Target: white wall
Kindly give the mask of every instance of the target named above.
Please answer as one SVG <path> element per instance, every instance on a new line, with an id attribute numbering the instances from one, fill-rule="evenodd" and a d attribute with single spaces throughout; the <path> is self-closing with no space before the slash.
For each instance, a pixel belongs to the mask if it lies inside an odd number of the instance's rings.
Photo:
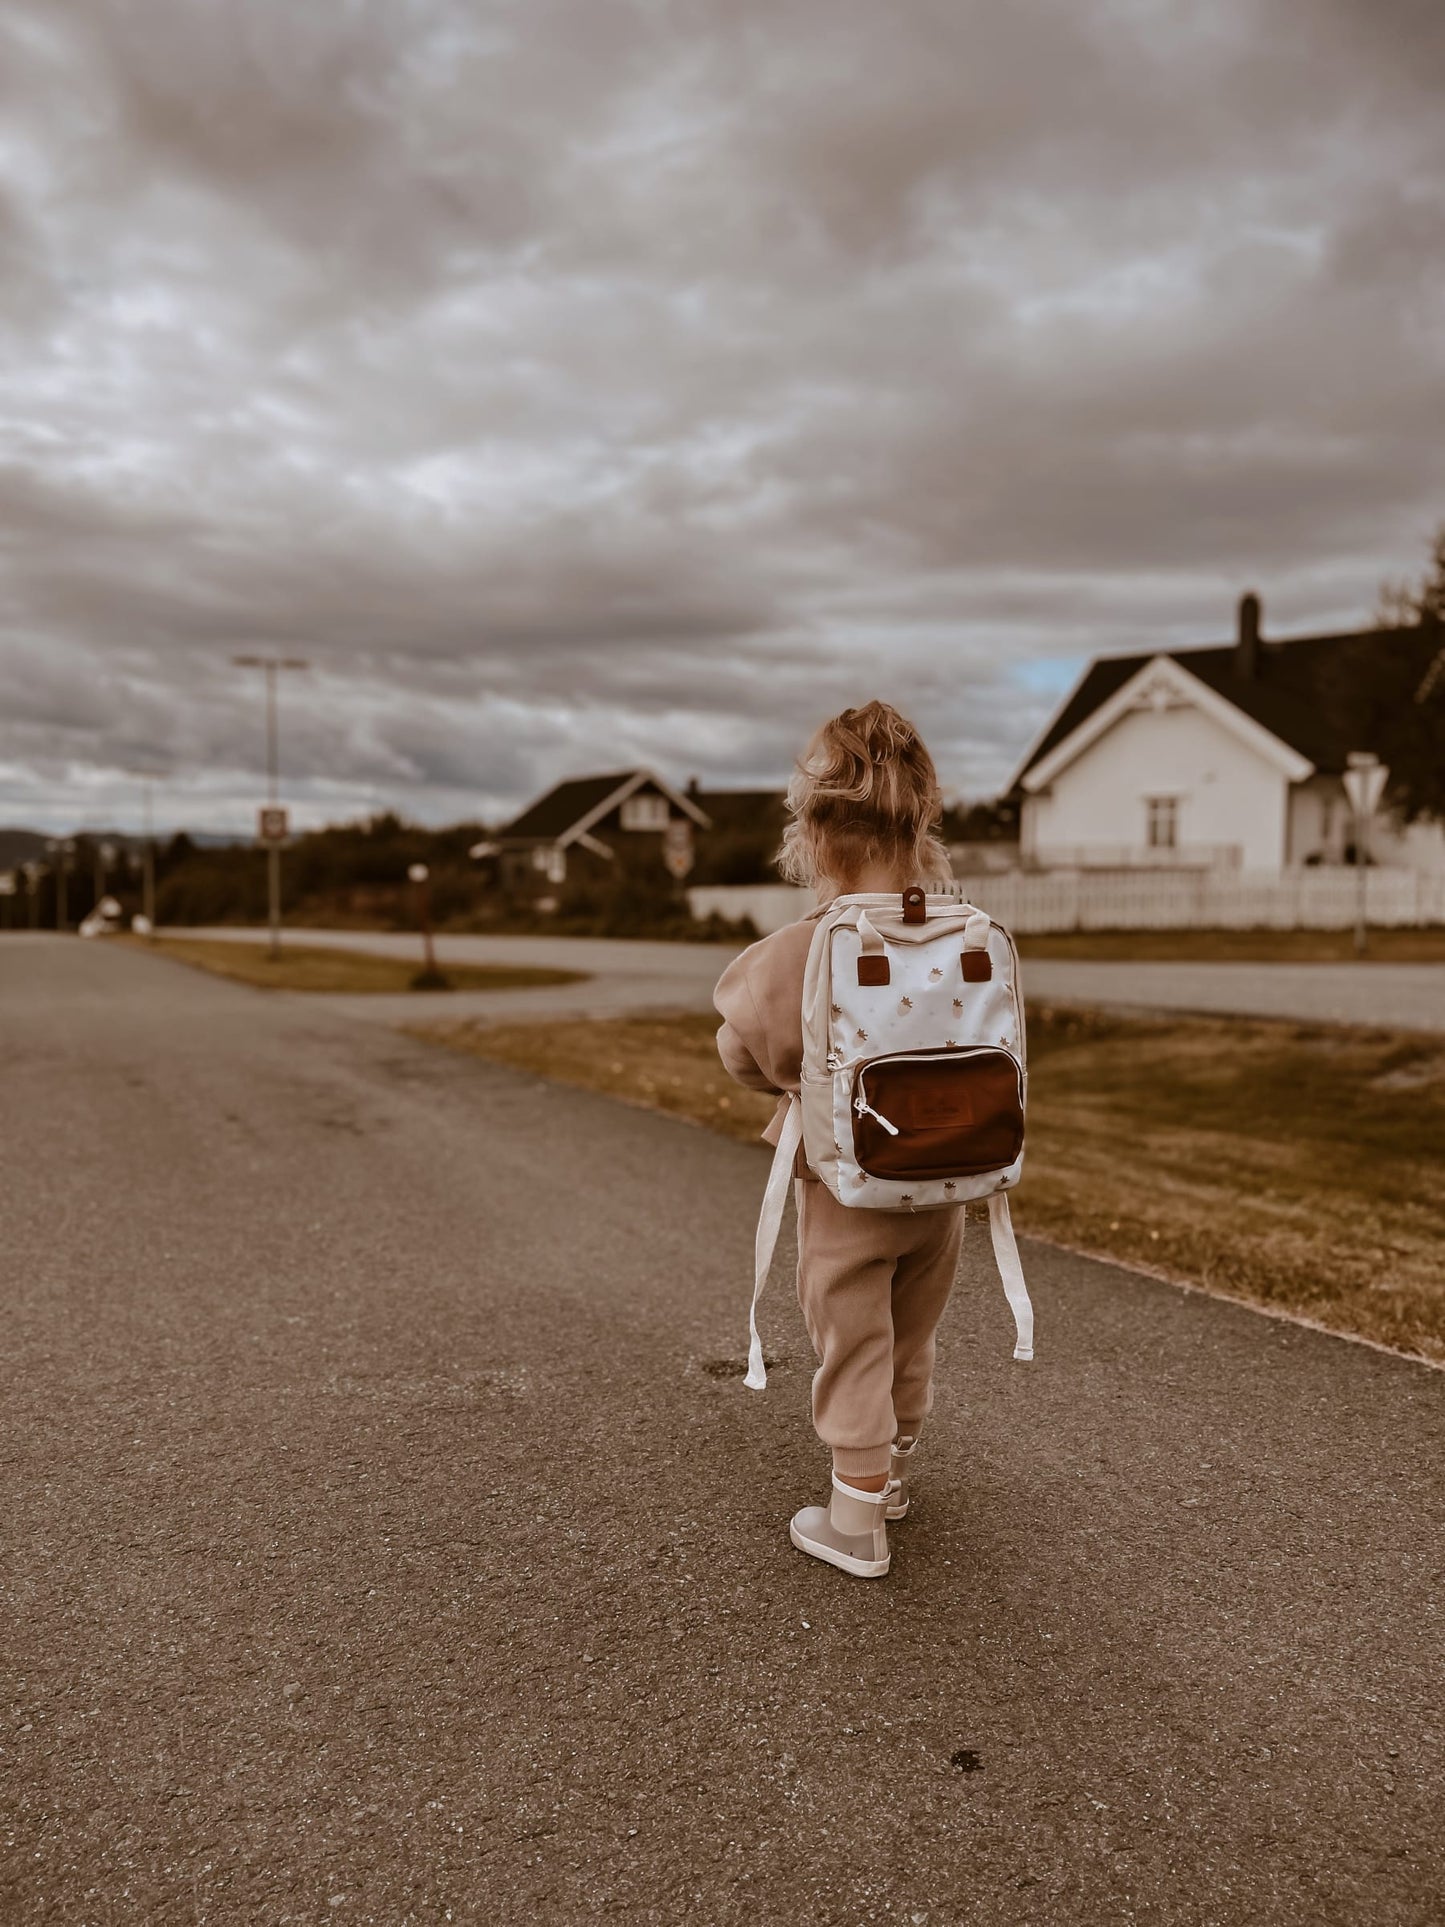
<path id="1" fill-rule="evenodd" d="M 1341 778 L 1319 776 L 1294 787 L 1290 798 L 1289 863 L 1302 865 L 1313 855 L 1319 864 L 1343 864 L 1358 832 Z M 1384 868 L 1413 869 L 1437 874 L 1445 870 L 1445 824 L 1424 820 L 1405 825 L 1383 814 L 1377 815 L 1370 826 L 1369 847 L 1372 864 Z"/>
<path id="2" fill-rule="evenodd" d="M 1313 857 L 1317 862 L 1331 864 L 1344 862 L 1346 846 L 1353 838 L 1353 823 L 1342 781 L 1338 776 L 1316 776 L 1292 787 L 1289 804 L 1287 860 L 1291 865 L 1303 864 Z"/>
<path id="3" fill-rule="evenodd" d="M 816 904 L 811 891 L 784 884 L 693 886 L 686 891 L 693 918 L 704 919 L 714 910 L 727 919 L 750 918 L 760 935 L 766 935 L 806 915 Z"/>
<path id="4" fill-rule="evenodd" d="M 1145 850 L 1147 797 L 1177 795 L 1179 846 L 1236 846 L 1243 869 L 1277 871 L 1284 865 L 1288 781 L 1272 764 L 1201 710 L 1181 704 L 1170 708 L 1130 710 L 1054 779 L 1048 792 L 1025 800 L 1024 856 L 1053 849 Z"/>
<path id="5" fill-rule="evenodd" d="M 1407 826 L 1379 819 L 1372 825 L 1369 845 L 1372 861 L 1384 866 L 1394 865 L 1405 866 L 1440 877 L 1445 871 L 1445 824 L 1430 820 L 1419 820 Z"/>

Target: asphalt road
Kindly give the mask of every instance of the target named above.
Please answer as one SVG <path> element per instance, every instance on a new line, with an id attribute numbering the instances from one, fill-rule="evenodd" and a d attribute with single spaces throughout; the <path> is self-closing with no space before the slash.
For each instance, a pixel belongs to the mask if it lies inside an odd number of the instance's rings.
<path id="1" fill-rule="evenodd" d="M 4 1276 L 1 1920 L 12 1923 L 579 1922 L 1181 1923 L 1423 1927 L 1442 1919 L 1445 1668 L 1439 1612 L 1445 1375 L 1041 1247 L 1024 1248 L 1039 1313 L 1039 1361 L 1014 1366 L 1007 1308 L 977 1244 L 943 1332 L 940 1402 L 915 1505 L 884 1583 L 852 1582 L 791 1550 L 785 1520 L 825 1479 L 806 1418 L 809 1360 L 787 1289 L 765 1301 L 774 1384 L 760 1397 L 739 1384 L 753 1220 L 765 1154 L 280 997 L 253 993 L 126 948 L 0 938 Z"/>
<path id="2" fill-rule="evenodd" d="M 1143 1010 L 1182 1010 L 1445 1031 L 1445 964 L 1144 963 L 1030 960 L 1024 938 L 1024 978 L 1030 997 Z M 527 991 L 463 993 L 445 999 L 448 1015 L 500 1020 L 563 1012 L 616 1016 L 635 1009 L 708 1008 L 715 979 L 734 949 L 726 946 L 535 937 L 448 935 L 438 940 L 439 955 L 457 962 L 532 962 L 590 971 L 588 985 Z M 418 952 L 418 938 L 380 933 L 297 931 L 289 940 L 410 955 Z M 368 998 L 364 1015 L 390 1022 L 416 1014 L 415 997 Z M 186 934 L 255 942 L 258 931 L 217 928 Z"/>

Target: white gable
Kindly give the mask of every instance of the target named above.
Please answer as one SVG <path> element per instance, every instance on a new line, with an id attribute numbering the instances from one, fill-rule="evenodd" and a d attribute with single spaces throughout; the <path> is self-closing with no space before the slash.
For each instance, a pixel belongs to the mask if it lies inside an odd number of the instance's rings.
<path id="1" fill-rule="evenodd" d="M 1285 861 L 1290 785 L 1311 773 L 1311 764 L 1167 658 L 1156 658 L 1024 777 L 1024 855 L 1046 864 L 1127 865 L 1149 861 L 1278 871 Z"/>
<path id="2" fill-rule="evenodd" d="M 1310 761 L 1244 713 L 1170 656 L 1160 655 L 1151 659 L 1020 779 L 1026 792 L 1044 788 L 1073 761 L 1107 736 L 1125 716 L 1140 710 L 1157 713 L 1180 707 L 1198 709 L 1291 781 L 1302 781 L 1314 772 Z"/>

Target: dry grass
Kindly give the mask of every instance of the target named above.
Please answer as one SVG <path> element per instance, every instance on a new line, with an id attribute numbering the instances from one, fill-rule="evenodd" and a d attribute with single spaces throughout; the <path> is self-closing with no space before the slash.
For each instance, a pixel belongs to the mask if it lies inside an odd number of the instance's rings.
<path id="1" fill-rule="evenodd" d="M 1024 960 L 1236 962 L 1353 962 L 1353 930 L 1329 931 L 1249 929 L 1185 929 L 1059 932 L 1016 937 Z M 1379 929 L 1369 931 L 1366 962 L 1445 963 L 1445 927 Z"/>
<path id="2" fill-rule="evenodd" d="M 231 980 L 266 989 L 357 994 L 403 993 L 412 990 L 421 965 L 421 958 L 401 958 L 319 946 L 284 945 L 278 959 L 271 959 L 266 945 L 219 940 L 162 938 L 150 941 L 125 937 L 109 939 L 137 944 L 153 952 Z M 446 964 L 444 971 L 448 986 L 457 990 L 502 990 L 581 982 L 587 973 L 533 967 Z"/>
<path id="3" fill-rule="evenodd" d="M 1215 1291 L 1313 1318 L 1327 1327 L 1445 1361 L 1445 1038 L 1231 1019 L 1136 1019 L 1095 1012 L 1043 1009 L 1030 1013 L 1030 1148 L 1015 1211 L 1020 1230 L 1104 1256 L 1157 1268 Z M 691 1119 L 737 1138 L 753 1141 L 772 1112 L 773 1100 L 732 1086 L 715 1057 L 713 1016 L 703 1015 L 485 1027 L 460 1023 L 417 1028 L 417 1034 L 520 1068 Z"/>

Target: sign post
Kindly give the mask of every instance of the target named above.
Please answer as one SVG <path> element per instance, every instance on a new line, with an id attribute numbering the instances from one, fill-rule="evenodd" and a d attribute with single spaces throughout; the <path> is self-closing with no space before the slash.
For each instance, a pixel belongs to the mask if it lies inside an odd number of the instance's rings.
<path id="1" fill-rule="evenodd" d="M 288 833 L 288 816 L 285 807 L 272 804 L 258 809 L 258 840 L 267 851 L 268 875 L 269 955 L 274 960 L 280 956 L 280 852 Z"/>
<path id="2" fill-rule="evenodd" d="M 408 879 L 417 889 L 418 915 L 423 942 L 423 968 L 412 981 L 412 989 L 445 989 L 450 987 L 445 976 L 438 968 L 435 957 L 431 920 L 430 866 L 420 861 L 408 866 Z"/>
<path id="3" fill-rule="evenodd" d="M 670 875 L 680 883 L 689 875 L 695 863 L 695 850 L 692 821 L 685 817 L 676 817 L 669 820 L 663 838 L 663 861 Z"/>
<path id="4" fill-rule="evenodd" d="M 1354 948 L 1357 956 L 1364 956 L 1367 946 L 1367 878 L 1369 858 L 1370 825 L 1388 780 L 1389 770 L 1372 752 L 1350 752 L 1347 758 L 1344 786 L 1355 817 L 1356 913 Z"/>
<path id="5" fill-rule="evenodd" d="M 268 849 L 268 882 L 270 937 L 269 956 L 274 961 L 280 957 L 280 850 L 286 835 L 286 816 L 278 805 L 279 770 L 277 681 L 281 671 L 306 669 L 309 665 L 304 659 L 273 656 L 243 655 L 232 658 L 234 666 L 261 668 L 265 674 L 267 741 L 267 808 L 261 812 L 259 839 Z M 266 825 L 269 817 L 273 824 L 279 816 L 279 833 L 268 835 Z"/>

